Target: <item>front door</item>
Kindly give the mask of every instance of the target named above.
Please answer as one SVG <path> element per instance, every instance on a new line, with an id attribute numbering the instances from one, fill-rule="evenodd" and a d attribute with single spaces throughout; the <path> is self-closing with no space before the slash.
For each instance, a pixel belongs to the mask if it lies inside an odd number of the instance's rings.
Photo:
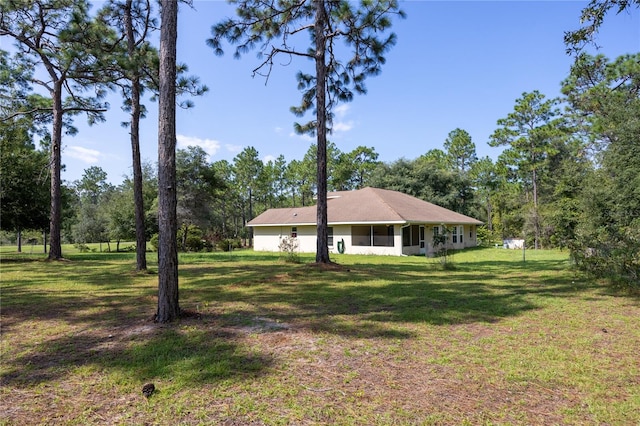
<path id="1" fill-rule="evenodd" d="M 421 225 L 419 228 L 419 242 L 420 254 L 426 254 L 425 237 L 425 226 Z"/>

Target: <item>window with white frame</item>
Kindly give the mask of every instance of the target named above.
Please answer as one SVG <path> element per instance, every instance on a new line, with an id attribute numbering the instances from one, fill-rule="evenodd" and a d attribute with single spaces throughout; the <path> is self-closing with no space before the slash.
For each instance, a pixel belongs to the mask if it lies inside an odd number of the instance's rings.
<path id="1" fill-rule="evenodd" d="M 452 231 L 452 243 L 456 244 L 458 241 L 458 228 L 457 226 L 453 226 Z"/>
<path id="2" fill-rule="evenodd" d="M 296 238 L 297 236 L 297 227 L 292 227 L 291 230 L 291 238 Z"/>
<path id="3" fill-rule="evenodd" d="M 464 231 L 464 226 L 460 226 L 459 233 L 459 243 L 463 244 L 461 243 L 465 242 L 463 241 Z"/>
<path id="4" fill-rule="evenodd" d="M 331 247 L 334 245 L 334 240 L 333 227 L 327 227 L 328 241 L 328 246 Z"/>

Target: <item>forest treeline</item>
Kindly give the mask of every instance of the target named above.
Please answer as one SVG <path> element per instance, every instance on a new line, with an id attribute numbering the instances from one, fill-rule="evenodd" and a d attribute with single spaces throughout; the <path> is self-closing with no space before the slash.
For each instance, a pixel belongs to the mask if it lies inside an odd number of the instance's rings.
<path id="1" fill-rule="evenodd" d="M 640 78 L 640 52 L 613 58 L 579 52 L 562 83 L 562 98 L 550 98 L 537 91 L 524 93 L 514 101 L 513 110 L 498 121 L 488 145 L 505 148 L 496 159 L 477 157 L 475 142 L 465 129 L 452 129 L 440 149 L 433 149 L 416 158 L 381 162 L 373 141 L 365 141 L 353 151 L 344 152 L 332 142 L 327 143 L 327 191 L 343 191 L 370 186 L 400 191 L 479 219 L 486 223 L 479 235 L 487 243 L 509 237 L 524 237 L 531 248 L 564 248 L 570 251 L 574 263 L 586 271 L 637 287 L 640 280 Z M 250 231 L 244 224 L 268 208 L 314 205 L 317 191 L 317 147 L 312 144 L 304 157 L 286 162 L 284 155 L 264 163 L 257 149 L 248 146 L 231 161 L 209 162 L 207 154 L 198 146 L 176 151 L 178 245 L 181 250 L 200 250 L 250 244 Z M 42 242 L 51 220 L 50 208 L 56 193 L 52 190 L 50 175 L 59 139 L 51 132 L 53 98 L 33 94 L 33 62 L 15 60 L 6 51 L 0 53 L 1 220 L 2 238 L 14 243 L 20 234 L 26 240 Z M 103 242 L 121 250 L 120 241 L 136 241 L 136 205 L 144 206 L 137 219 L 145 222 L 144 239 L 153 245 L 158 231 L 158 180 L 156 164 L 140 164 L 138 175 L 126 177 L 120 185 L 111 185 L 105 172 L 98 166 L 87 168 L 79 181 L 60 183 L 60 240 L 81 246 L 90 242 Z M 142 73 L 131 74 L 131 63 L 123 65 L 110 82 L 88 80 L 79 65 L 71 66 L 71 59 L 58 56 L 68 79 L 77 71 L 75 83 L 64 83 L 70 88 L 82 86 L 96 94 L 93 98 L 70 97 L 79 104 L 70 106 L 58 125 L 73 133 L 72 117 L 81 110 L 97 121 L 102 120 L 104 86 L 118 82 L 126 106 L 132 108 L 132 88 L 156 90 L 152 71 L 155 57 L 147 52 L 136 57 Z M 79 47 L 78 40 L 62 38 L 80 58 L 101 58 L 97 51 Z M 178 85 L 185 93 L 198 94 L 206 90 L 193 78 L 183 77 Z M 573 47 L 593 34 L 567 33 L 567 45 Z M 611 3 L 593 1 L 591 7 Z M 143 190 L 134 191 L 138 179 Z M 2 22 L 6 36 L 8 22 Z"/>

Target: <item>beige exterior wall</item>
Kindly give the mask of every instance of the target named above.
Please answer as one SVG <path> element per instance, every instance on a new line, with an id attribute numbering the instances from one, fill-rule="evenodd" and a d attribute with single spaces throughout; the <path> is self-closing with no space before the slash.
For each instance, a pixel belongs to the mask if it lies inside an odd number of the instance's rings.
<path id="1" fill-rule="evenodd" d="M 352 246 L 351 225 L 333 225 L 333 244 L 329 248 L 329 253 L 338 253 L 338 242 L 343 240 L 345 248 L 344 253 L 349 254 L 402 255 L 402 243 L 400 225 L 394 225 L 394 247 L 364 246 Z M 275 252 L 279 251 L 280 240 L 286 236 L 290 236 L 293 227 L 289 226 L 261 226 L 259 227 L 254 227 L 254 250 L 259 251 L 270 251 Z M 316 249 L 317 233 L 315 225 L 295 226 L 297 231 L 298 251 L 301 253 L 315 253 Z"/>
<path id="2" fill-rule="evenodd" d="M 424 254 L 432 256 L 434 252 L 433 243 L 433 225 L 425 224 L 425 249 L 421 251 L 418 245 L 407 247 L 402 247 L 402 225 L 395 224 L 393 233 L 394 247 L 368 246 L 353 246 L 352 241 L 351 225 L 332 225 L 333 231 L 333 244 L 329 248 L 329 253 L 338 253 L 338 242 L 344 240 L 344 254 L 404 255 Z M 254 228 L 254 250 L 259 251 L 268 251 L 275 252 L 279 251 L 279 245 L 282 238 L 291 235 L 293 226 L 262 226 Z M 449 235 L 447 247 L 451 249 L 460 249 L 477 246 L 476 225 L 456 225 L 458 229 L 457 243 L 453 243 L 451 234 Z M 295 227 L 297 232 L 298 249 L 299 253 L 316 253 L 316 225 L 301 225 Z M 460 234 L 462 230 L 462 242 L 460 242 Z M 449 229 L 454 225 L 448 225 Z"/>
<path id="3" fill-rule="evenodd" d="M 447 248 L 457 250 L 477 246 L 477 242 L 476 225 L 446 225 L 450 232 L 454 226 L 457 228 L 456 243 L 453 242 L 453 234 L 451 231 L 448 236 Z M 425 229 L 426 239 L 428 245 L 427 254 L 433 255 L 434 251 L 433 242 L 433 237 L 434 236 L 433 227 L 438 226 L 442 233 L 442 226 L 436 225 L 428 225 L 426 231 Z M 462 235 L 462 243 L 460 240 Z"/>

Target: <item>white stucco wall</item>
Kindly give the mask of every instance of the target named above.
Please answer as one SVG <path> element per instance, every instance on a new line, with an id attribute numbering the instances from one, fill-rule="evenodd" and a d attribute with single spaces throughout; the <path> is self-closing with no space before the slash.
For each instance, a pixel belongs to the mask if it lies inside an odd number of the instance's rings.
<path id="1" fill-rule="evenodd" d="M 270 251 L 275 252 L 279 251 L 279 247 L 281 239 L 291 235 L 292 226 L 268 226 L 266 227 L 254 227 L 254 250 L 259 251 Z M 309 225 L 307 226 L 296 226 L 297 231 L 298 251 L 302 253 L 307 252 L 316 252 L 316 229 L 315 225 Z"/>
<path id="2" fill-rule="evenodd" d="M 400 228 L 399 224 L 394 226 L 394 247 L 364 246 L 352 246 L 351 225 L 332 225 L 333 231 L 333 244 L 329 248 L 330 253 L 338 253 L 338 241 L 344 240 L 345 254 L 366 254 L 389 255 L 400 255 L 402 241 Z M 291 226 L 261 226 L 259 227 L 254 227 L 254 250 L 259 251 L 279 251 L 279 245 L 282 238 L 286 236 L 291 236 Z M 316 247 L 317 233 L 315 225 L 296 226 L 297 231 L 298 251 L 301 253 L 316 253 Z"/>
<path id="3" fill-rule="evenodd" d="M 402 240 L 402 226 L 395 224 L 394 229 L 394 247 L 368 246 L 352 246 L 351 225 L 330 225 L 333 229 L 333 244 L 329 248 L 329 253 L 338 253 L 338 242 L 344 239 L 344 254 L 403 255 Z M 292 226 L 261 226 L 254 228 L 254 251 L 270 251 L 275 252 L 279 251 L 279 245 L 282 238 L 291 235 Z M 316 225 L 302 225 L 296 227 L 297 231 L 298 251 L 302 253 L 316 253 Z M 449 235 L 448 249 L 460 249 L 477 246 L 475 226 L 464 225 L 463 229 L 464 235 L 462 243 L 453 244 L 451 235 Z M 433 254 L 433 225 L 426 224 L 425 229 L 425 246 L 427 254 Z M 420 250 L 418 246 L 404 247 L 404 254 L 419 254 Z"/>
<path id="4" fill-rule="evenodd" d="M 457 250 L 477 246 L 477 240 L 476 225 L 455 225 L 458 229 L 458 235 L 457 242 L 453 243 L 452 232 L 448 236 L 447 248 Z M 427 254 L 434 254 L 433 239 L 433 227 L 437 225 L 427 225 L 427 228 L 425 232 L 426 241 L 428 245 Z M 460 228 L 462 228 L 462 242 L 460 242 Z M 451 230 L 454 225 L 445 225 Z M 442 232 L 442 228 L 440 225 L 440 232 Z"/>

